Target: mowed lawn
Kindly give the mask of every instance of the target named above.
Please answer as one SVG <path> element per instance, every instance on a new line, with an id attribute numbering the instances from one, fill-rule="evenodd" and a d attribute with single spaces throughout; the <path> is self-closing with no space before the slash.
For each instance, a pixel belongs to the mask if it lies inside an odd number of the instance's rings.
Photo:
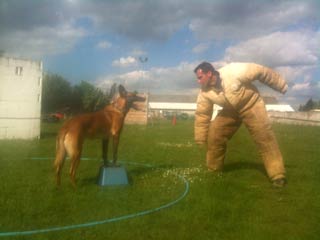
<path id="1" fill-rule="evenodd" d="M 0 140 L 0 238 L 7 239 L 185 239 L 257 239 L 274 240 L 278 239 L 303 240 L 320 238 L 320 127 L 297 126 L 277 124 L 273 126 L 286 163 L 288 184 L 284 189 L 276 189 L 272 187 L 266 175 L 255 146 L 246 129 L 242 127 L 230 142 L 223 174 L 207 173 L 205 165 L 205 150 L 193 143 L 193 121 L 188 121 L 178 121 L 175 127 L 170 122 L 161 121 L 145 126 L 129 125 L 124 127 L 119 148 L 119 159 L 128 172 L 130 184 L 126 186 L 101 187 L 96 184 L 99 167 L 101 163 L 101 143 L 99 139 L 87 140 L 84 147 L 82 160 L 77 173 L 77 189 L 72 188 L 68 175 L 69 161 L 64 165 L 61 188 L 56 188 L 54 180 L 53 161 L 55 150 L 55 136 L 60 124 L 42 124 L 42 138 L 38 140 Z M 57 227 L 64 227 L 68 229 L 29 235 L 18 235 L 33 230 L 53 229 Z M 107 219 L 116 219 L 123 216 L 133 216 L 104 223 Z M 133 215 L 152 209 L 149 214 Z M 74 227 L 86 223 L 90 226 Z"/>

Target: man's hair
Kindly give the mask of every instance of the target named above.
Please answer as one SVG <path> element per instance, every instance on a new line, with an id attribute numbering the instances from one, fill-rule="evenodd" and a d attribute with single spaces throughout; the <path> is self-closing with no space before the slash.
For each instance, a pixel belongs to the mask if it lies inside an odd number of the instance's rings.
<path id="1" fill-rule="evenodd" d="M 194 73 L 195 73 L 200 69 L 205 73 L 209 72 L 209 71 L 213 73 L 215 73 L 216 72 L 214 68 L 211 63 L 207 62 L 203 62 L 201 63 L 194 69 Z"/>

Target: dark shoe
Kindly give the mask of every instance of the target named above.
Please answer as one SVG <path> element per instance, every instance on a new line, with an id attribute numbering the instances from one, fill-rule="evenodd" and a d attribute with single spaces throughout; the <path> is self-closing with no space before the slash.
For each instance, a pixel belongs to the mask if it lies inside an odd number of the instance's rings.
<path id="1" fill-rule="evenodd" d="M 276 179 L 272 181 L 272 185 L 275 187 L 280 188 L 284 187 L 287 183 L 286 178 L 279 178 L 277 179 Z"/>

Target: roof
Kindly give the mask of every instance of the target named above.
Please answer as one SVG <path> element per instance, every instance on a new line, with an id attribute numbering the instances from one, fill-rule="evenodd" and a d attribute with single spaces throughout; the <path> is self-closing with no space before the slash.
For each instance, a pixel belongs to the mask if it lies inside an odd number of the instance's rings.
<path id="1" fill-rule="evenodd" d="M 160 102 L 149 102 L 149 108 L 155 110 L 196 110 L 196 103 L 178 103 Z M 266 110 L 269 111 L 289 112 L 293 112 L 295 110 L 289 105 L 279 104 L 266 104 Z"/>
<path id="2" fill-rule="evenodd" d="M 149 98 L 149 108 L 155 110 L 191 110 L 195 111 L 196 110 L 196 106 L 197 96 L 195 95 L 150 95 Z M 263 99 L 266 105 L 267 112 L 268 111 L 293 112 L 294 110 L 290 105 L 282 104 L 278 104 L 278 102 L 276 98 L 271 96 L 262 96 Z"/>
<path id="3" fill-rule="evenodd" d="M 196 103 L 177 103 L 159 102 L 149 102 L 149 107 L 150 109 L 159 110 L 196 110 Z"/>
<path id="4" fill-rule="evenodd" d="M 266 110 L 268 111 L 272 111 L 287 112 L 294 112 L 294 110 L 290 105 L 280 104 L 266 104 Z"/>
<path id="5" fill-rule="evenodd" d="M 149 102 L 158 102 L 177 103 L 195 103 L 197 99 L 197 95 L 156 95 L 150 94 L 149 97 Z M 277 104 L 278 102 L 276 98 L 272 96 L 262 96 L 263 99 L 266 104 Z"/>

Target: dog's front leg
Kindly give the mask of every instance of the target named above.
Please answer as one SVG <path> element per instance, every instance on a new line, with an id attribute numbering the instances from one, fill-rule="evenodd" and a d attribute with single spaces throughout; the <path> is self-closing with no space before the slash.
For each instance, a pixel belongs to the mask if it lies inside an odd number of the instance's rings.
<path id="1" fill-rule="evenodd" d="M 119 134 L 115 134 L 114 136 L 113 134 L 113 165 L 115 166 L 117 165 L 116 161 L 117 163 L 117 158 L 118 148 L 120 135 Z"/>
<path id="2" fill-rule="evenodd" d="M 109 140 L 108 138 L 104 138 L 103 140 L 102 138 L 102 153 L 103 163 L 105 167 L 108 165 L 108 146 Z"/>

